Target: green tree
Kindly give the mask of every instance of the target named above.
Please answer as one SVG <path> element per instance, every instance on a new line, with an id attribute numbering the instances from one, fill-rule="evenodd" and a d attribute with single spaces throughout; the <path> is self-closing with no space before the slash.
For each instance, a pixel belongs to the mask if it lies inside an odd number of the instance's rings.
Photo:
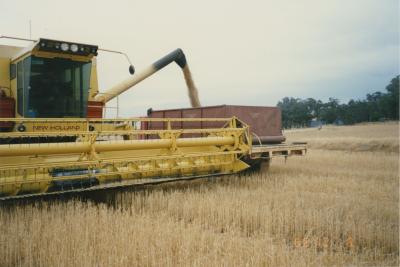
<path id="1" fill-rule="evenodd" d="M 334 123 L 338 118 L 339 120 L 339 100 L 335 98 L 329 98 L 329 101 L 322 106 L 321 109 L 321 119 L 327 123 Z"/>
<path id="2" fill-rule="evenodd" d="M 312 117 L 310 110 L 308 107 L 307 102 L 298 98 L 286 97 L 279 101 L 277 105 L 282 111 L 282 117 L 283 127 L 285 128 L 298 127 L 302 127 L 307 126 Z"/>
<path id="3" fill-rule="evenodd" d="M 400 75 L 397 76 L 393 78 L 388 86 L 386 86 L 386 89 L 388 93 L 386 101 L 389 106 L 389 118 L 398 120 L 399 118 L 399 93 L 400 89 L 399 84 Z"/>
<path id="4" fill-rule="evenodd" d="M 308 126 L 311 120 L 315 118 L 325 121 L 327 123 L 333 123 L 340 119 L 346 124 L 351 124 L 368 121 L 378 121 L 382 119 L 390 119 L 399 120 L 399 84 L 400 74 L 391 80 L 390 84 L 386 86 L 386 92 L 376 92 L 366 95 L 366 99 L 362 100 L 355 100 L 351 99 L 347 104 L 340 104 L 338 99 L 330 97 L 328 102 L 324 103 L 320 100 L 316 100 L 312 98 L 308 98 L 304 100 L 299 98 L 287 97 L 278 102 L 278 106 L 282 111 L 283 126 L 286 128 Z"/>
<path id="5" fill-rule="evenodd" d="M 377 121 L 385 117 L 385 107 L 383 99 L 384 95 L 384 93 L 380 92 L 374 92 L 376 93 L 368 94 L 366 95 L 368 110 L 368 121 Z"/>

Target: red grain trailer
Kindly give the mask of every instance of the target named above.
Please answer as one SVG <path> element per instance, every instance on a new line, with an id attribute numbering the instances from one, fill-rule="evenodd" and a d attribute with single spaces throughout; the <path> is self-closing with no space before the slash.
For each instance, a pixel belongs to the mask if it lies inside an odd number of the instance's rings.
<path id="1" fill-rule="evenodd" d="M 229 118 L 235 116 L 250 126 L 250 130 L 253 134 L 253 143 L 274 144 L 285 142 L 285 138 L 282 133 L 281 113 L 280 109 L 276 107 L 256 106 L 222 105 L 216 106 L 208 106 L 196 108 L 171 109 L 165 110 L 156 110 L 148 109 L 148 118 Z M 175 122 L 171 124 L 172 129 L 210 128 L 222 127 L 224 125 L 219 122 Z M 141 129 L 152 130 L 166 129 L 166 123 L 160 122 L 146 122 L 141 125 Z"/>

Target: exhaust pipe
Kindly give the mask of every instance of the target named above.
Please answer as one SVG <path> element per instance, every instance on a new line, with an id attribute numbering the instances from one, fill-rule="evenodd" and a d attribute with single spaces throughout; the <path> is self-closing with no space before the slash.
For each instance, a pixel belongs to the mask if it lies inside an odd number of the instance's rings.
<path id="1" fill-rule="evenodd" d="M 166 66 L 173 62 L 180 66 L 184 74 L 185 79 L 188 89 L 189 96 L 192 107 L 200 107 L 200 103 L 197 90 L 192 79 L 190 69 L 189 69 L 185 55 L 182 50 L 178 48 L 146 68 L 139 73 L 134 76 L 129 78 L 114 86 L 108 90 L 104 93 L 97 95 L 95 98 L 96 101 L 100 101 L 104 103 L 108 102 L 120 94 L 124 92 L 145 79 L 152 75 Z"/>

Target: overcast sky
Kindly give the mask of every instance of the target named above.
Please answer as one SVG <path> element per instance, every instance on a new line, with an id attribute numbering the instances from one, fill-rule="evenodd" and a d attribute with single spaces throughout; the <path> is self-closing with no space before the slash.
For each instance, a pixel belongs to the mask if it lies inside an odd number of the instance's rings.
<path id="1" fill-rule="evenodd" d="M 368 93 L 384 89 L 391 79 L 399 73 L 399 0 L 330 0 L 282 1 L 262 0 L 258 1 L 212 0 L 191 1 L 187 0 L 95 1 L 72 0 L 60 1 L 49 0 L 23 1 L 16 0 L 10 1 L 0 0 L 0 35 L 29 37 L 29 20 L 32 26 L 32 38 L 43 37 L 94 44 L 104 48 L 124 51 L 129 55 L 137 72 L 179 46 L 186 54 L 203 105 L 229 104 L 250 105 L 274 105 L 285 96 L 305 98 L 310 97 L 326 100 L 330 97 L 338 98 L 344 102 L 352 98 L 362 98 Z M 144 115 L 150 106 L 154 109 L 184 107 L 190 106 L 183 77 L 179 68 L 174 63 L 119 97 L 120 114 L 125 116 Z M 98 64 L 100 90 L 104 90 L 128 76 L 128 63 L 121 55 L 99 53 Z M 10 43 L 24 46 L 23 41 Z M 3 45 L 10 42 L 0 41 Z"/>

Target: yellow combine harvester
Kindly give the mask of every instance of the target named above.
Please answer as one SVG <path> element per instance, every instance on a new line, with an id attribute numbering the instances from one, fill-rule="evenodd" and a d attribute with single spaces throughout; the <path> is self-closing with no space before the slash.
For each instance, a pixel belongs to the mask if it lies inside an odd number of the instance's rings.
<path id="1" fill-rule="evenodd" d="M 303 155 L 307 148 L 303 145 L 252 145 L 252 135 L 247 124 L 234 117 L 225 118 L 149 118 L 103 119 L 103 111 L 107 102 L 172 62 L 176 62 L 184 71 L 187 66 L 185 55 L 179 48 L 153 64 L 140 73 L 134 75 L 134 68 L 130 66 L 131 77 L 103 93 L 99 92 L 97 79 L 96 60 L 99 48 L 94 45 L 60 41 L 40 38 L 32 41 L 31 45 L 23 48 L 19 47 L 0 45 L 0 199 L 9 199 L 48 194 L 109 188 L 203 176 L 237 173 L 263 161 L 268 163 L 273 156 Z M 216 123 L 224 126 L 213 128 L 184 128 L 178 129 L 173 125 L 191 122 L 201 122 Z M 142 123 L 161 123 L 165 126 L 161 129 L 141 129 Z"/>

